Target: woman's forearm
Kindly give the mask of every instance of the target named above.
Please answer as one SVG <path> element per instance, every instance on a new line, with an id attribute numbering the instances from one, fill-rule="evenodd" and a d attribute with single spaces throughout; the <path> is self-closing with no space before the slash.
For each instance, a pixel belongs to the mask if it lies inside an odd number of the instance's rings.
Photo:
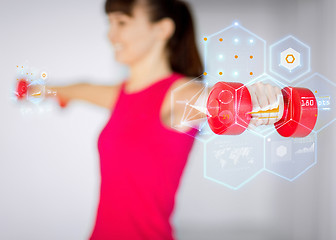
<path id="1" fill-rule="evenodd" d="M 119 89 L 117 85 L 113 86 L 96 85 L 92 84 L 84 83 L 80 83 L 71 85 L 63 86 L 52 86 L 47 88 L 52 92 L 56 92 L 56 96 L 57 96 L 59 100 L 61 105 L 63 104 L 64 106 L 68 103 L 73 100 L 81 100 L 89 102 L 103 107 L 110 108 L 114 101 L 116 97 L 118 88 Z"/>

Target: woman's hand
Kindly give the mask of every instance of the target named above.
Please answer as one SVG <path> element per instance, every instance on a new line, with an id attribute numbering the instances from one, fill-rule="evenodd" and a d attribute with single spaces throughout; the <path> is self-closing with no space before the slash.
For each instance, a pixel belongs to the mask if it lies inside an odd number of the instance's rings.
<path id="1" fill-rule="evenodd" d="M 283 98 L 280 87 L 274 86 L 269 84 L 265 84 L 261 82 L 256 83 L 251 85 L 252 86 L 247 86 L 251 96 L 252 104 L 253 108 L 251 113 L 252 117 L 248 128 L 253 128 L 260 125 L 268 125 L 273 124 L 279 120 L 280 120 L 283 114 L 284 108 Z"/>

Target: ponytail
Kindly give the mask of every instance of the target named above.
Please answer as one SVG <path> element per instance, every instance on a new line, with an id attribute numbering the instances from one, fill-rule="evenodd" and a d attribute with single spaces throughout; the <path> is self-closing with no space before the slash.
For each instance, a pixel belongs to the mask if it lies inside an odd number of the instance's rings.
<path id="1" fill-rule="evenodd" d="M 170 54 L 169 58 L 171 66 L 173 71 L 181 73 L 187 76 L 197 77 L 203 73 L 203 69 L 202 65 L 195 41 L 195 36 L 193 23 L 191 14 L 187 5 L 187 4 L 181 1 L 176 1 L 174 5 L 174 12 L 172 18 L 175 23 L 175 33 L 168 42 L 167 46 Z"/>

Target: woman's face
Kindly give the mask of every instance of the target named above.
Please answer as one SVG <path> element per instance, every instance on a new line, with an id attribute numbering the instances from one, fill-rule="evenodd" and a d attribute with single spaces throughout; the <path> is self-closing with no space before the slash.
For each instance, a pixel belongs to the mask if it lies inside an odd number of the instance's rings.
<path id="1" fill-rule="evenodd" d="M 144 7 L 138 6 L 133 7 L 133 13 L 131 17 L 121 12 L 113 12 L 108 14 L 110 25 L 108 35 L 109 39 L 113 46 L 115 51 L 115 56 L 116 60 L 124 64 L 131 65 L 139 60 L 143 58 L 152 51 L 157 41 L 155 23 L 151 23 L 147 12 Z"/>

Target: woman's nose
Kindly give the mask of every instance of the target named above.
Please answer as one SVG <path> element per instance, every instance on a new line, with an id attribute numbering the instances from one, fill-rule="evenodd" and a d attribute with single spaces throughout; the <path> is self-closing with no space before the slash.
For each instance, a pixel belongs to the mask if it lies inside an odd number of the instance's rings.
<path id="1" fill-rule="evenodd" d="M 115 40 L 115 36 L 113 32 L 112 31 L 108 31 L 108 35 L 107 33 L 108 38 L 112 44 Z"/>
<path id="2" fill-rule="evenodd" d="M 116 27 L 111 26 L 109 29 L 108 34 L 107 34 L 110 41 L 112 43 L 116 42 L 117 32 L 117 31 Z"/>

